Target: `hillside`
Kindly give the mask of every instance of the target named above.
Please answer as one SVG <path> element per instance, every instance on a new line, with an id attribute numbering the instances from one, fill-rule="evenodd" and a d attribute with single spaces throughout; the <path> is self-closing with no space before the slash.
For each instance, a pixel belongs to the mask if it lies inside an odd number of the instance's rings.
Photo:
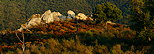
<path id="1" fill-rule="evenodd" d="M 25 46 L 26 48 L 25 53 L 46 53 L 44 54 L 53 53 L 75 53 L 97 53 L 149 53 L 149 52 L 153 54 L 153 50 L 151 48 L 151 43 L 153 43 L 153 38 L 151 38 L 151 40 L 139 38 L 141 39 L 138 39 L 135 32 L 128 27 L 123 26 L 125 25 L 119 24 L 115 24 L 115 25 L 103 23 L 101 24 L 96 24 L 92 21 L 86 21 L 78 20 L 78 24 L 76 20 L 72 20 L 70 21 L 56 21 L 48 24 L 36 26 L 36 27 L 29 29 L 31 31 L 26 31 L 26 29 L 23 33 L 9 30 L 1 31 L 0 38 L 1 43 L 0 46 L 0 52 L 7 53 L 22 53 L 22 44 L 16 36 L 19 36 L 21 39 L 22 41 L 22 37 L 24 34 Z M 147 50 L 152 50 L 152 51 L 149 51 L 147 52 Z M 142 49 L 143 50 L 138 50 L 138 49 Z M 135 50 L 130 50 L 133 49 Z M 114 48 L 111 48 L 112 47 Z M 40 49 L 37 49 L 38 48 Z"/>
<path id="2" fill-rule="evenodd" d="M 50 10 L 62 13 L 64 15 L 68 15 L 65 13 L 69 10 L 73 10 L 76 13 L 83 13 L 87 15 L 90 15 L 94 13 L 96 6 L 96 5 L 101 4 L 105 2 L 110 2 L 114 4 L 121 10 L 122 10 L 123 14 L 123 19 L 118 21 L 118 23 L 131 24 L 130 22 L 129 22 L 131 17 L 128 15 L 133 14 L 131 9 L 132 7 L 131 2 L 128 0 L 57 0 L 59 1 L 55 0 L 21 0 L 23 1 L 19 0 L 1 0 L 0 3 L 0 30 L 11 29 L 15 30 L 15 29 L 19 28 L 20 25 L 26 22 L 27 19 L 33 14 L 43 14 L 44 11 L 49 10 Z M 148 0 L 145 4 L 147 10 L 149 10 L 149 11 L 152 16 L 150 17 L 153 17 L 154 13 L 153 15 L 153 2 L 149 1 Z M 152 20 L 154 19 L 150 19 Z M 126 21 L 128 22 L 125 22 Z"/>
<path id="3" fill-rule="evenodd" d="M 3 54 L 154 54 L 154 13 L 153 9 L 154 5 L 154 1 L 150 0 L 0 0 L 0 53 Z"/>
<path id="4" fill-rule="evenodd" d="M 94 10 L 96 5 L 99 4 L 100 4 L 104 2 L 108 2 L 106 1 L 114 3 L 125 13 L 124 15 L 126 15 L 126 13 L 130 10 L 126 9 L 129 8 L 128 2 L 125 0 L 126 1 L 117 0 L 119 1 L 115 0 L 117 1 L 112 0 L 108 1 L 109 0 L 57 0 L 59 1 L 55 0 L 1 0 L 0 3 L 0 8 L 1 6 L 0 13 L 0 30 L 11 29 L 15 30 L 15 29 L 19 28 L 20 25 L 26 22 L 27 18 L 28 18 L 33 14 L 43 14 L 44 11 L 49 10 L 49 9 L 53 11 L 57 11 L 63 14 L 64 15 L 66 15 L 66 13 L 68 10 L 72 10 L 76 13 L 86 13 L 84 14 L 88 15 L 92 14 Z"/>

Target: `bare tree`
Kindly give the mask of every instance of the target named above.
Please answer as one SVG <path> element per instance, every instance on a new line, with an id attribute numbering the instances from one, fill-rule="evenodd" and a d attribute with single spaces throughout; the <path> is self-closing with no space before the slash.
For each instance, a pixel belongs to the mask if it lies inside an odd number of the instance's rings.
<path id="1" fill-rule="evenodd" d="M 17 33 L 16 34 L 16 35 L 18 39 L 22 44 L 22 48 L 23 54 L 25 54 L 25 43 L 24 38 L 25 40 L 24 35 L 24 33 L 22 31 L 22 41 L 21 38 L 20 39 Z"/>

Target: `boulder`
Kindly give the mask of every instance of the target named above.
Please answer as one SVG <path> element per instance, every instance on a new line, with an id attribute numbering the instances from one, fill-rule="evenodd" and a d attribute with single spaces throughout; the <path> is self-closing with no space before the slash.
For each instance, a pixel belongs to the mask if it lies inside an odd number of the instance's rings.
<path id="1" fill-rule="evenodd" d="M 75 13 L 73 11 L 70 10 L 67 12 L 68 16 L 68 17 L 75 18 Z"/>
<path id="2" fill-rule="evenodd" d="M 59 15 L 60 16 L 62 16 L 62 14 L 58 12 L 53 12 L 51 13 L 53 16 L 54 21 L 60 21 Z"/>
<path id="3" fill-rule="evenodd" d="M 106 24 L 114 25 L 117 24 L 110 21 L 107 21 Z"/>
<path id="4" fill-rule="evenodd" d="M 24 29 L 28 29 L 38 25 L 42 24 L 40 14 L 35 14 L 31 16 L 32 17 L 27 20 L 30 21 L 26 23 L 21 25 L 20 29 L 18 29 L 19 32 L 20 30 L 20 32 L 24 30 Z"/>
<path id="5" fill-rule="evenodd" d="M 27 21 L 29 21 L 33 18 L 41 18 L 41 15 L 39 14 L 33 14 L 30 18 L 29 17 Z"/>
<path id="6" fill-rule="evenodd" d="M 27 27 L 29 28 L 33 26 L 36 26 L 42 24 L 41 20 L 42 22 L 41 18 L 35 18 L 31 19 L 28 23 Z"/>
<path id="7" fill-rule="evenodd" d="M 85 18 L 89 18 L 85 15 L 86 14 L 80 13 L 76 16 L 76 19 L 85 20 L 87 19 Z"/>
<path id="8" fill-rule="evenodd" d="M 54 21 L 53 15 L 50 10 L 46 11 L 41 17 L 43 22 L 45 23 L 49 23 Z"/>

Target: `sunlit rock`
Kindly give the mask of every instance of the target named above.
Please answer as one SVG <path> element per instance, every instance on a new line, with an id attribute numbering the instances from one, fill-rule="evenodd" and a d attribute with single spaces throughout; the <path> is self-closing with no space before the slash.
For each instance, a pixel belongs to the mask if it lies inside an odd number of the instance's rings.
<path id="1" fill-rule="evenodd" d="M 59 15 L 60 16 L 62 16 L 62 14 L 58 12 L 53 12 L 51 13 L 53 16 L 54 21 L 60 21 Z"/>
<path id="2" fill-rule="evenodd" d="M 70 10 L 66 13 L 68 14 L 67 19 L 68 17 L 71 18 L 75 18 L 75 13 L 72 11 Z"/>
<path id="3" fill-rule="evenodd" d="M 28 20 L 29 22 L 26 23 L 21 25 L 20 29 L 17 30 L 19 31 L 23 31 L 24 29 L 28 29 L 38 25 L 42 24 L 42 23 L 41 19 L 40 14 L 35 14 L 31 16 Z"/>
<path id="4" fill-rule="evenodd" d="M 117 24 L 110 21 L 107 21 L 106 24 L 111 24 L 112 25 Z"/>
<path id="5" fill-rule="evenodd" d="M 76 19 L 85 20 L 87 19 L 85 18 L 89 18 L 85 15 L 86 14 L 80 13 L 76 16 Z"/>
<path id="6" fill-rule="evenodd" d="M 53 15 L 50 10 L 46 11 L 41 17 L 43 22 L 45 23 L 49 23 L 54 21 Z"/>

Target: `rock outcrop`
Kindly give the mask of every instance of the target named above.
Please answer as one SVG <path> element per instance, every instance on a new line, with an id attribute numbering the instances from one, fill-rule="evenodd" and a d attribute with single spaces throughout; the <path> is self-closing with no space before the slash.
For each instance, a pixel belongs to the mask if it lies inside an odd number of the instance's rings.
<path id="1" fill-rule="evenodd" d="M 85 14 L 81 13 L 79 13 L 76 17 L 74 12 L 70 10 L 67 12 L 68 16 L 64 16 L 58 12 L 51 12 L 50 10 L 46 10 L 48 11 L 45 11 L 45 13 L 41 15 L 39 14 L 35 14 L 31 16 L 28 20 L 29 22 L 26 23 L 21 25 L 20 29 L 17 30 L 20 31 L 20 32 L 24 30 L 25 28 L 27 30 L 36 26 L 43 24 L 50 23 L 56 21 L 60 21 L 71 20 L 77 18 L 75 19 L 86 20 L 94 20 L 91 18 L 86 16 Z"/>

